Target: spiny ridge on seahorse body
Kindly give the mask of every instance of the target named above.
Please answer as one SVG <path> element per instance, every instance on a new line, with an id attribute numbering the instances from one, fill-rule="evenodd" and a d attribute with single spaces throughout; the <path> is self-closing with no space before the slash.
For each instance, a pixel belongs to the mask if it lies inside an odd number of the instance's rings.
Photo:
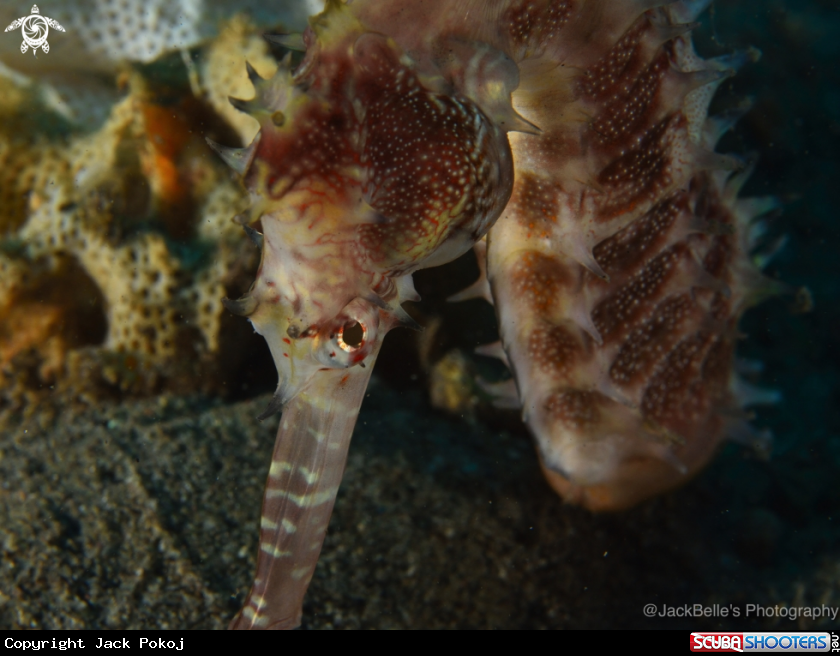
<path id="1" fill-rule="evenodd" d="M 458 80 L 448 79 L 427 62 L 420 65 L 394 41 L 364 27 L 348 8 L 334 1 L 311 25 L 301 39 L 281 37 L 279 43 L 305 47 L 304 59 L 294 71 L 288 56 L 272 80 L 263 80 L 248 66 L 257 96 L 251 101 L 232 99 L 233 105 L 258 119 L 261 130 L 251 145 L 239 150 L 211 144 L 243 178 L 253 200 L 249 213 L 239 219 L 262 250 L 256 282 L 243 298 L 225 303 L 232 312 L 246 316 L 268 343 L 280 377 L 273 400 L 261 419 L 283 409 L 263 504 L 257 574 L 246 604 L 231 626 L 235 628 L 292 628 L 300 623 L 303 596 L 314 571 L 344 467 L 349 442 L 367 382 L 384 335 L 397 324 L 413 325 L 401 302 L 417 299 L 410 274 L 421 268 L 446 263 L 466 252 L 483 236 L 504 208 L 512 187 L 512 160 L 506 134 L 516 119 L 510 107 L 510 92 L 516 85 L 516 68 L 504 55 L 468 47 L 465 54 L 480 56 L 481 69 Z M 499 110 L 512 121 L 508 128 L 495 119 Z M 493 84 L 490 96 L 481 84 Z"/>
<path id="2" fill-rule="evenodd" d="M 292 71 L 288 57 L 273 80 L 263 81 L 249 68 L 257 97 L 232 104 L 258 118 L 262 129 L 252 144 L 241 151 L 215 146 L 226 161 L 243 175 L 254 203 L 241 221 L 262 250 L 261 266 L 250 293 L 227 307 L 248 318 L 268 342 L 279 376 L 278 389 L 266 415 L 284 410 L 263 504 L 257 576 L 233 628 L 290 628 L 300 623 L 302 599 L 317 561 L 367 380 L 384 336 L 394 325 L 412 323 L 400 304 L 416 297 L 411 280 L 414 270 L 449 262 L 487 234 L 487 296 L 495 299 L 503 345 L 549 480 L 562 495 L 593 508 L 621 508 L 683 480 L 707 461 L 728 424 L 743 432 L 743 424 L 718 413 L 736 405 L 730 362 L 737 318 L 756 294 L 772 290 L 748 260 L 756 231 L 750 223 L 760 205 L 735 200 L 744 176 L 727 177 L 741 162 L 712 152 L 733 117 L 706 120 L 706 109 L 718 83 L 755 52 L 705 62 L 695 55 L 688 35 L 707 0 L 502 0 L 356 1 L 346 5 L 333 0 L 301 37 L 281 36 L 279 44 L 306 50 L 301 64 Z"/>
<path id="3" fill-rule="evenodd" d="M 759 53 L 753 50 L 705 61 L 696 56 L 690 38 L 691 23 L 708 2 L 677 2 L 626 20 L 616 43 L 606 50 L 583 47 L 564 37 L 572 22 L 559 28 L 551 60 L 565 63 L 547 74 L 543 64 L 528 62 L 541 75 L 523 75 L 513 98 L 514 109 L 543 130 L 539 136 L 511 134 L 516 176 L 512 199 L 487 239 L 487 276 L 496 306 L 502 344 L 515 379 L 524 419 L 535 436 L 543 468 L 551 485 L 568 500 L 596 510 L 618 510 L 685 481 L 708 461 L 724 436 L 760 440 L 767 437 L 750 432 L 743 404 L 773 400 L 776 395 L 747 389 L 732 369 L 739 316 L 750 304 L 780 290 L 780 285 L 762 276 L 750 257 L 760 225 L 754 219 L 777 206 L 776 200 L 744 201 L 736 197 L 749 172 L 733 173 L 743 162 L 713 152 L 718 139 L 747 108 L 707 119 L 707 108 L 720 82 Z M 551 98 L 567 97 L 560 112 Z M 565 3 L 571 13 L 578 3 Z"/>

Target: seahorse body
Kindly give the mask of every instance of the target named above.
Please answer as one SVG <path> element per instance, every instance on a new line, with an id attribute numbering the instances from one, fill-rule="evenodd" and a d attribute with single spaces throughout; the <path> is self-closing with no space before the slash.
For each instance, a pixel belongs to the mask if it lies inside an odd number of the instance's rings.
<path id="1" fill-rule="evenodd" d="M 754 261 L 767 263 L 769 254 L 751 257 L 764 227 L 756 218 L 779 206 L 775 198 L 738 200 L 737 194 L 749 173 L 731 174 L 745 164 L 739 159 L 713 153 L 716 143 L 746 109 L 742 107 L 711 118 L 706 112 L 718 85 L 742 65 L 759 57 L 755 49 L 706 62 L 696 55 L 689 36 L 695 20 L 711 0 L 660 2 L 653 0 L 515 0 L 453 3 L 442 0 L 419 3 L 357 3 L 357 12 L 371 27 L 388 34 L 420 61 L 444 62 L 454 46 L 475 40 L 505 53 L 517 66 L 519 83 L 511 99 L 517 119 L 537 128 L 510 135 L 515 171 L 514 192 L 503 214 L 477 252 L 487 276 L 472 288 L 496 304 L 503 350 L 495 349 L 511 366 L 526 423 L 535 435 L 547 479 L 567 499 L 597 510 L 621 509 L 686 480 L 708 461 L 725 435 L 753 441 L 764 437 L 750 432 L 743 405 L 774 400 L 776 395 L 751 388 L 738 378 L 732 367 L 738 320 L 746 307 L 783 288 L 761 275 Z"/>
<path id="2" fill-rule="evenodd" d="M 665 3 L 652 0 L 428 0 L 421 2 L 358 0 L 348 5 L 331 1 L 300 39 L 285 37 L 280 42 L 305 47 L 305 58 L 294 72 L 286 65 L 271 82 L 252 75 L 258 97 L 233 103 L 260 119 L 261 133 L 244 151 L 218 150 L 243 175 L 254 202 L 245 224 L 261 226 L 262 262 L 251 292 L 228 307 L 249 318 L 269 344 L 281 380 L 268 413 L 284 409 L 263 506 L 257 577 L 234 628 L 288 628 L 299 624 L 302 599 L 317 561 L 364 388 L 385 332 L 407 318 L 399 303 L 414 297 L 411 272 L 451 261 L 487 233 L 487 272 L 504 348 L 548 478 L 561 495 L 595 509 L 619 509 L 682 481 L 706 462 L 729 427 L 744 430 L 732 411 L 739 406 L 731 372 L 734 329 L 742 309 L 773 285 L 762 280 L 747 256 L 758 233 L 749 222 L 773 203 L 736 200 L 744 175 L 728 176 L 741 162 L 712 153 L 717 137 L 732 124 L 732 115 L 706 120 L 706 109 L 717 84 L 753 53 L 705 62 L 694 54 L 688 34 L 707 0 Z"/>
<path id="3" fill-rule="evenodd" d="M 250 146 L 237 151 L 213 144 L 222 157 L 243 176 L 253 201 L 249 215 L 240 220 L 263 249 L 257 279 L 245 297 L 225 304 L 233 312 L 247 317 L 269 345 L 279 376 L 277 391 L 263 418 L 283 409 L 263 504 L 257 574 L 246 603 L 232 628 L 290 628 L 299 625 L 303 596 L 316 564 L 346 460 L 347 449 L 367 382 L 383 337 L 394 325 L 413 323 L 399 304 L 418 299 L 410 279 L 414 270 L 447 262 L 468 251 L 500 215 L 512 188 L 512 162 L 505 127 L 491 118 L 501 103 L 511 116 L 510 93 L 516 82 L 504 76 L 516 70 L 505 58 L 479 52 L 487 68 L 458 80 L 447 80 L 427 61 L 420 65 L 392 40 L 365 27 L 348 8 L 335 1 L 313 20 L 299 43 L 307 49 L 302 63 L 292 72 L 289 57 L 272 80 L 262 80 L 249 68 L 257 96 L 251 101 L 232 100 L 235 106 L 259 119 L 261 130 Z M 494 85 L 491 99 L 478 88 L 483 79 Z"/>
<path id="4" fill-rule="evenodd" d="M 563 66 L 552 68 L 540 53 L 520 69 L 540 71 L 535 77 L 524 74 L 513 98 L 514 108 L 543 131 L 540 135 L 510 135 L 517 177 L 511 201 L 488 237 L 487 274 L 496 304 L 502 342 L 515 377 L 525 421 L 535 436 L 547 479 L 568 500 L 596 510 L 621 509 L 685 481 L 710 459 L 723 436 L 749 437 L 743 404 L 771 400 L 773 395 L 750 390 L 732 372 L 738 320 L 744 309 L 780 287 L 762 276 L 750 257 L 761 229 L 752 220 L 778 205 L 774 199 L 737 200 L 745 178 L 739 160 L 712 153 L 718 138 L 731 126 L 744 109 L 707 119 L 707 107 L 719 83 L 758 53 L 754 50 L 704 62 L 694 52 L 690 38 L 691 23 L 708 2 L 683 2 L 625 17 L 617 42 L 576 44 L 588 3 L 551 3 L 551 8 L 565 7 L 564 22 L 540 48 Z M 535 2 L 529 2 L 529 25 L 535 24 Z"/>

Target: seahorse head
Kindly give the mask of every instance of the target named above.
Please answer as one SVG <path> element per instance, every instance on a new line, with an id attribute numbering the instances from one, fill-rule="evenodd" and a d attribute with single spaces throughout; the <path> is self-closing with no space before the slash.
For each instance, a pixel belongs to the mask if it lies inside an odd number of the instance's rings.
<path id="1" fill-rule="evenodd" d="M 399 323 L 411 322 L 399 304 L 416 298 L 410 276 L 417 269 L 450 261 L 464 252 L 487 231 L 506 203 L 512 186 L 512 163 L 505 130 L 490 116 L 499 98 L 508 98 L 517 81 L 503 55 L 493 56 L 461 43 L 458 48 L 487 63 L 464 80 L 430 61 L 416 62 L 387 37 L 367 30 L 345 5 L 332 1 L 321 15 L 314 17 L 297 44 L 305 48 L 304 60 L 293 70 L 288 56 L 273 79 L 263 81 L 249 65 L 248 70 L 257 94 L 252 101 L 231 100 L 235 107 L 257 118 L 261 130 L 248 148 L 234 150 L 214 145 L 223 158 L 242 175 L 252 198 L 251 212 L 241 221 L 263 247 L 258 277 L 246 297 L 228 303 L 229 310 L 247 317 L 268 343 L 281 378 L 275 398 L 266 416 L 284 406 L 320 369 L 353 367 L 371 362 L 385 333 Z M 492 102 L 483 102 L 481 79 L 492 83 Z"/>

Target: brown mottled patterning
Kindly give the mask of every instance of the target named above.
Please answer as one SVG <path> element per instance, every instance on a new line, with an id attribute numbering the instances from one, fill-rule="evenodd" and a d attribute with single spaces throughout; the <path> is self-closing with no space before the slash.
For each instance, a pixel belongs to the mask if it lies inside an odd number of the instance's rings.
<path id="1" fill-rule="evenodd" d="M 462 54 L 478 64 L 479 71 L 448 82 L 427 65 L 420 66 L 392 40 L 365 27 L 345 5 L 331 1 L 299 41 L 307 47 L 304 59 L 294 71 L 287 57 L 273 80 L 262 80 L 251 67 L 247 67 L 257 95 L 252 101 L 232 99 L 233 105 L 260 120 L 260 133 L 246 149 L 237 150 L 211 144 L 244 179 L 253 201 L 249 214 L 238 218 L 262 249 L 258 277 L 245 297 L 225 304 L 233 312 L 247 317 L 267 342 L 280 377 L 275 395 L 263 418 L 283 410 L 264 498 L 256 576 L 244 607 L 231 624 L 232 628 L 293 628 L 300 623 L 303 598 L 316 565 L 343 471 L 350 440 L 368 380 L 384 335 L 396 325 L 413 323 L 400 306 L 405 300 L 418 300 L 410 276 L 415 270 L 448 262 L 469 250 L 499 216 L 511 192 L 513 172 L 506 127 L 493 121 L 494 102 L 505 104 L 509 114 L 513 65 L 498 54 L 470 46 Z M 487 99 L 481 90 L 482 81 L 493 82 L 493 96 Z M 449 63 L 463 72 L 458 54 Z"/>
<path id="2" fill-rule="evenodd" d="M 543 131 L 538 135 L 510 134 L 516 178 L 511 201 L 488 237 L 487 271 L 500 323 L 501 340 L 515 377 L 524 418 L 536 438 L 545 474 L 554 488 L 568 500 L 596 510 L 619 510 L 685 481 L 708 461 L 726 434 L 741 438 L 748 432 L 738 391 L 744 387 L 732 372 L 733 342 L 741 312 L 774 285 L 762 278 L 750 259 L 750 227 L 759 209 L 735 199 L 745 175 L 730 176 L 739 161 L 713 153 L 714 144 L 735 116 L 707 119 L 706 109 L 719 82 L 756 53 L 750 52 L 707 62 L 695 56 L 689 35 L 694 18 L 707 2 L 682 2 L 625 16 L 612 26 L 623 35 L 612 45 L 596 38 L 581 41 L 579 27 L 597 4 L 605 9 L 611 3 L 565 2 L 562 25 L 555 21 L 555 3 L 527 2 L 531 25 L 559 25 L 547 32 L 533 29 L 535 41 L 523 40 L 521 20 L 509 26 L 518 43 L 530 43 L 534 58 L 520 65 L 520 85 L 513 95 L 514 109 Z"/>
<path id="3" fill-rule="evenodd" d="M 549 480 L 566 497 L 595 509 L 621 508 L 682 481 L 705 463 L 728 428 L 742 432 L 731 372 L 732 346 L 738 316 L 763 284 L 749 261 L 752 211 L 763 206 L 735 200 L 742 176 L 726 180 L 739 161 L 712 153 L 716 138 L 729 127 L 728 117 L 706 121 L 706 108 L 716 86 L 752 53 L 706 62 L 695 56 L 687 33 L 707 0 L 358 0 L 349 4 L 332 0 L 301 37 L 279 37 L 279 43 L 306 49 L 302 64 L 292 72 L 287 61 L 272 81 L 263 81 L 249 68 L 257 93 L 254 101 L 231 101 L 260 120 L 261 132 L 247 149 L 216 149 L 243 176 L 254 203 L 242 221 L 263 250 L 258 277 L 248 295 L 226 306 L 249 319 L 268 343 L 281 380 L 266 416 L 284 409 L 265 497 L 256 580 L 234 628 L 289 628 L 299 624 L 302 599 L 317 560 L 367 378 L 385 333 L 408 318 L 399 305 L 414 298 L 411 272 L 453 260 L 484 236 L 504 210 L 488 239 L 487 271 L 497 305 L 502 341 Z"/>

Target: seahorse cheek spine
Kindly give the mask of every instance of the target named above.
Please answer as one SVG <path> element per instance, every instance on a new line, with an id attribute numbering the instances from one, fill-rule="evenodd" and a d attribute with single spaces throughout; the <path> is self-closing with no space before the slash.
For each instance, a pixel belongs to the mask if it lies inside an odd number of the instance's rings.
<path id="1" fill-rule="evenodd" d="M 257 573 L 245 604 L 231 628 L 293 628 L 300 623 L 303 596 L 314 571 L 344 467 L 349 442 L 370 373 L 385 334 L 394 326 L 413 322 L 400 306 L 404 300 L 418 300 L 410 277 L 413 271 L 457 258 L 483 236 L 502 211 L 512 187 L 512 160 L 505 132 L 485 112 L 509 97 L 513 84 L 504 77 L 504 61 L 491 53 L 475 52 L 479 70 L 456 81 L 444 79 L 430 62 L 419 65 L 389 38 L 366 29 L 346 6 L 333 1 L 294 45 L 306 46 L 305 58 L 294 72 L 287 57 L 274 79 L 264 81 L 249 67 L 257 96 L 251 101 L 232 99 L 233 105 L 259 119 L 261 130 L 251 145 L 239 151 L 211 144 L 243 178 L 252 196 L 251 210 L 238 219 L 263 251 L 257 279 L 245 297 L 225 303 L 232 312 L 247 317 L 268 343 L 278 372 L 278 388 L 263 418 L 283 410 L 263 503 Z M 478 78 L 493 80 L 493 93 L 487 97 Z"/>
<path id="2" fill-rule="evenodd" d="M 754 204 L 736 199 L 745 175 L 730 176 L 738 161 L 712 152 L 718 137 L 737 119 L 738 112 L 707 119 L 707 108 L 718 84 L 747 60 L 756 58 L 755 50 L 705 62 L 694 53 L 688 33 L 706 2 L 685 2 L 647 11 L 625 26 L 620 39 L 606 50 L 569 51 L 559 57 L 565 70 L 553 70 L 553 85 L 524 73 L 513 97 L 514 109 L 542 129 L 541 135 L 511 134 L 517 177 L 511 201 L 488 237 L 487 272 L 497 310 L 502 343 L 513 371 L 526 422 L 535 436 L 547 479 L 564 498 L 596 510 L 618 510 L 685 481 L 711 458 L 723 437 L 749 434 L 741 409 L 744 402 L 770 400 L 773 395 L 746 395 L 732 367 L 737 321 L 746 306 L 777 286 L 761 276 L 751 259 L 755 217 L 774 206 L 774 200 Z M 567 32 L 574 32 L 582 15 L 572 3 L 555 45 L 545 47 L 556 56 Z M 552 97 L 569 99 L 561 112 L 548 100 Z"/>

